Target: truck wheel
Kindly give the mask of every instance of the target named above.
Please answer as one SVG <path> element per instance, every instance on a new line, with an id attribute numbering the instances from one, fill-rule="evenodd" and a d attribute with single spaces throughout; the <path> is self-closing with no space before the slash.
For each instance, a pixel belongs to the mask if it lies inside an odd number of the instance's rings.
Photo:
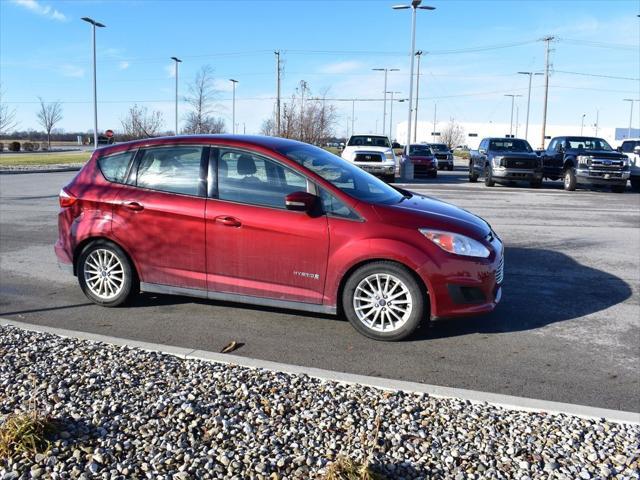
<path id="1" fill-rule="evenodd" d="M 449 165 L 448 168 L 449 171 L 453 171 L 454 167 L 453 165 Z"/>
<path id="2" fill-rule="evenodd" d="M 631 186 L 634 191 L 640 191 L 640 177 L 636 176 L 637 177 L 631 177 L 630 182 L 631 182 Z"/>
<path id="3" fill-rule="evenodd" d="M 388 261 L 377 261 L 365 265 L 357 269 L 347 280 L 342 295 L 342 306 L 347 319 L 358 332 L 375 340 L 398 341 L 410 336 L 423 320 L 428 320 L 427 300 L 425 294 L 415 278 L 404 266 Z"/>
<path id="4" fill-rule="evenodd" d="M 568 167 L 564 173 L 564 189 L 567 191 L 574 191 L 576 188 L 577 182 L 575 173 L 575 169 L 572 167 Z"/>
<path id="5" fill-rule="evenodd" d="M 622 185 L 612 185 L 611 188 L 612 192 L 615 193 L 624 193 L 626 189 L 626 184 Z"/>
<path id="6" fill-rule="evenodd" d="M 542 179 L 538 180 L 532 180 L 530 183 L 530 187 L 535 189 L 540 188 L 541 188 L 543 183 L 542 180 Z"/>
<path id="7" fill-rule="evenodd" d="M 431 172 L 428 174 L 429 178 L 436 178 L 438 173 L 436 169 L 435 171 Z"/>
<path id="8" fill-rule="evenodd" d="M 495 186 L 495 182 L 492 178 L 492 175 L 491 168 L 488 166 L 485 167 L 484 176 L 484 180 L 485 184 L 487 187 L 491 187 Z"/>

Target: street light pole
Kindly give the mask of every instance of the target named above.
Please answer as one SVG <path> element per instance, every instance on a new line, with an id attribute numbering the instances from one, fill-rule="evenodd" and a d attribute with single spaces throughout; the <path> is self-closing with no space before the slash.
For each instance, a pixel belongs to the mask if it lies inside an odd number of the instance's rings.
<path id="1" fill-rule="evenodd" d="M 518 74 L 528 75 L 529 77 L 528 92 L 527 109 L 526 118 L 525 135 L 525 139 L 528 140 L 529 113 L 530 111 L 531 90 L 532 84 L 532 76 L 535 75 L 542 75 L 542 73 L 526 72 L 518 72 Z"/>
<path id="2" fill-rule="evenodd" d="M 352 111 L 351 122 L 351 126 L 352 136 L 354 133 L 354 128 L 355 110 L 355 99 L 352 99 Z"/>
<path id="3" fill-rule="evenodd" d="M 103 28 L 107 26 L 88 17 L 82 17 L 82 20 L 87 22 L 92 25 L 92 39 L 93 61 L 93 95 L 94 117 L 94 148 L 97 149 L 98 145 L 97 108 L 97 91 L 96 68 L 96 27 Z"/>
<path id="4" fill-rule="evenodd" d="M 628 132 L 627 138 L 631 138 L 632 123 L 633 117 L 633 106 L 634 102 L 639 101 L 640 101 L 640 100 L 628 99 L 623 99 L 623 101 L 627 101 L 630 102 L 630 114 Z"/>
<path id="5" fill-rule="evenodd" d="M 176 57 L 170 57 L 175 63 L 175 135 L 178 135 L 178 80 L 178 64 L 182 62 L 181 60 Z"/>
<path id="6" fill-rule="evenodd" d="M 416 81 L 416 99 L 415 110 L 414 129 L 414 133 L 413 142 L 417 142 L 418 115 L 419 96 L 420 74 L 420 69 L 421 57 L 424 51 L 420 50 L 415 53 L 418 59 Z"/>
<path id="7" fill-rule="evenodd" d="M 374 68 L 373 71 L 384 71 L 384 87 L 383 94 L 384 92 L 383 109 L 383 113 L 382 126 L 383 130 L 382 134 L 385 135 L 386 121 L 386 105 L 387 97 L 386 99 L 387 85 L 387 80 L 388 72 L 399 71 L 399 69 L 391 68 Z M 391 132 L 389 132 L 390 137 Z"/>
<path id="8" fill-rule="evenodd" d="M 398 94 L 402 92 L 398 92 L 390 91 L 388 92 L 384 92 L 391 95 L 390 99 L 391 99 L 390 111 L 389 132 L 389 139 L 393 142 L 392 133 L 393 110 L 394 94 Z"/>
<path id="9" fill-rule="evenodd" d="M 505 94 L 505 96 L 510 97 L 511 97 L 511 107 L 510 128 L 510 132 L 509 134 L 512 139 L 513 137 L 513 121 L 514 105 L 514 101 L 515 97 L 521 97 L 522 95 L 509 94 Z"/>
<path id="10" fill-rule="evenodd" d="M 541 143 L 540 148 L 545 149 L 546 125 L 547 118 L 548 100 L 549 74 L 550 61 L 550 42 L 555 38 L 552 36 L 548 36 L 542 39 L 542 40 L 546 42 L 545 60 L 545 87 L 544 91 L 543 112 L 541 138 Z"/>
<path id="11" fill-rule="evenodd" d="M 584 121 L 586 114 L 582 114 L 581 121 L 581 125 L 580 136 L 584 135 L 583 134 L 584 125 Z"/>
<path id="12" fill-rule="evenodd" d="M 430 10 L 435 10 L 435 7 L 427 6 L 421 6 L 422 0 L 412 0 L 411 5 L 396 5 L 391 8 L 398 10 L 412 8 L 411 44 L 410 57 L 410 76 L 408 117 L 406 143 L 408 146 L 411 142 L 411 125 L 412 117 L 413 95 L 413 82 L 414 68 L 415 46 L 416 18 L 417 9 Z"/>
<path id="13" fill-rule="evenodd" d="M 234 134 L 236 133 L 235 112 L 235 97 L 236 85 L 238 81 L 234 79 L 229 79 L 230 82 L 232 82 L 232 133 Z"/>

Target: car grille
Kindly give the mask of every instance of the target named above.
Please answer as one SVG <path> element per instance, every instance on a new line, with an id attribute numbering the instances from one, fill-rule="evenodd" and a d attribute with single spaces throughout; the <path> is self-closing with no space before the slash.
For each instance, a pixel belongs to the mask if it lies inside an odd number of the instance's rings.
<path id="1" fill-rule="evenodd" d="M 446 160 L 448 159 L 448 155 L 446 154 L 440 154 L 436 153 L 435 155 L 436 159 L 441 160 Z"/>
<path id="2" fill-rule="evenodd" d="M 593 158 L 590 163 L 590 167 L 595 168 L 599 170 L 608 170 L 617 171 L 622 168 L 624 164 L 622 160 L 614 159 L 607 159 Z"/>
<path id="3" fill-rule="evenodd" d="M 502 254 L 501 258 L 495 273 L 496 284 L 500 285 L 503 283 L 504 275 L 504 254 Z"/>
<path id="4" fill-rule="evenodd" d="M 383 161 L 383 157 L 381 154 L 377 153 L 356 153 L 355 156 L 354 161 L 357 162 L 381 162 Z"/>
<path id="5" fill-rule="evenodd" d="M 506 168 L 527 169 L 534 169 L 538 167 L 539 161 L 538 159 L 528 158 L 506 158 L 504 160 Z"/>

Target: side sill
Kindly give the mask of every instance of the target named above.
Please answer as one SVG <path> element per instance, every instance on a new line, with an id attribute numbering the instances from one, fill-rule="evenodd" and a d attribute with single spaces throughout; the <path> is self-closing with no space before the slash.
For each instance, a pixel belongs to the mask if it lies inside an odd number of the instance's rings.
<path id="1" fill-rule="evenodd" d="M 164 294 L 188 296 L 213 300 L 225 301 L 256 305 L 279 308 L 305 311 L 335 315 L 337 311 L 336 307 L 301 302 L 289 301 L 235 294 L 218 292 L 214 292 L 196 289 L 140 282 L 140 291 Z"/>

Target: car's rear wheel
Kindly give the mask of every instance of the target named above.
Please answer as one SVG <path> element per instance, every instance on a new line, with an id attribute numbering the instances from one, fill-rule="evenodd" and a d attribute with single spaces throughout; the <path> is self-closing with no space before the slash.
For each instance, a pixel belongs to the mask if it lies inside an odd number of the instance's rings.
<path id="1" fill-rule="evenodd" d="M 366 336 L 377 340 L 396 341 L 406 338 L 412 334 L 426 316 L 425 295 L 418 282 L 406 268 L 394 262 L 381 261 L 367 264 L 357 269 L 348 279 L 343 290 L 342 301 L 343 310 L 350 322 L 356 330 Z"/>
<path id="2" fill-rule="evenodd" d="M 565 170 L 563 179 L 564 181 L 564 189 L 567 191 L 575 191 L 577 185 L 577 181 L 574 167 L 569 167 Z"/>
<path id="3" fill-rule="evenodd" d="M 123 304 L 131 297 L 135 290 L 134 286 L 137 282 L 133 269 L 124 251 L 116 245 L 108 241 L 100 240 L 88 245 L 79 256 L 77 266 L 77 274 L 80 287 L 88 298 L 96 304 L 107 307 L 115 307 Z"/>

